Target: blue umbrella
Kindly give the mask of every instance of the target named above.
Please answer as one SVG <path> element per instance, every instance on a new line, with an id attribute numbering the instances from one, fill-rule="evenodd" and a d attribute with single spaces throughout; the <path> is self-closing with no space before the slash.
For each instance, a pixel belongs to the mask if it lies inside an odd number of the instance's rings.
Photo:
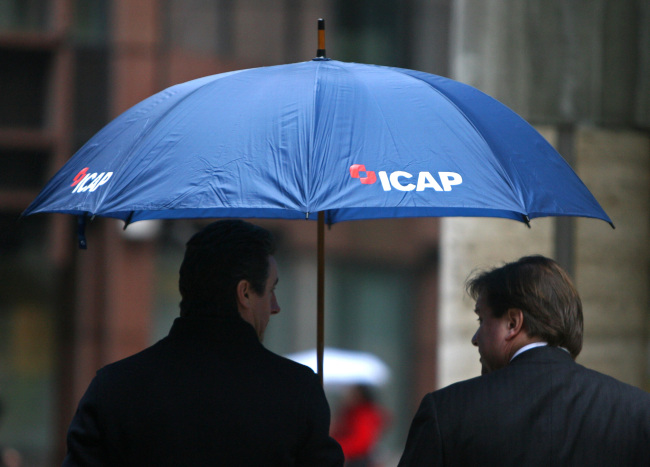
<path id="1" fill-rule="evenodd" d="M 611 220 L 567 163 L 534 128 L 501 103 L 474 88 L 446 78 L 412 70 L 319 59 L 306 62 L 223 73 L 176 85 L 148 98 L 117 117 L 90 140 L 64 165 L 24 213 L 57 212 L 86 217 L 101 216 L 123 219 L 128 223 L 144 219 L 237 217 L 304 219 L 322 211 L 327 223 L 358 219 L 425 216 L 484 216 L 509 218 L 526 222 L 539 216 L 583 216 Z"/>
<path id="2" fill-rule="evenodd" d="M 173 86 L 154 95 L 123 113 L 101 130 L 62 167 L 22 215 L 53 212 L 77 215 L 83 228 L 85 219 L 100 216 L 122 219 L 127 224 L 144 219 L 244 217 L 253 218 L 318 219 L 318 372 L 322 379 L 323 328 L 324 224 L 359 219 L 428 216 L 479 216 L 508 218 L 526 222 L 540 216 L 580 216 L 611 220 L 571 168 L 533 127 L 501 103 L 472 87 L 446 78 L 406 69 L 336 61 L 324 57 L 324 39 L 319 33 L 319 57 L 306 62 L 236 71 L 209 76 Z M 85 238 L 80 233 L 80 245 L 85 248 Z"/>

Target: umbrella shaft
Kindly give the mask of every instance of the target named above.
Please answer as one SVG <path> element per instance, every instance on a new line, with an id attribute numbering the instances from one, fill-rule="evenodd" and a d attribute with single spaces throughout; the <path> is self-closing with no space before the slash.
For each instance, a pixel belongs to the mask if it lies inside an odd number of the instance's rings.
<path id="1" fill-rule="evenodd" d="M 324 253 L 324 212 L 320 211 L 318 215 L 317 227 L 318 231 L 317 236 L 317 260 L 318 264 L 317 271 L 317 372 L 322 386 L 323 383 L 323 364 L 324 342 Z"/>

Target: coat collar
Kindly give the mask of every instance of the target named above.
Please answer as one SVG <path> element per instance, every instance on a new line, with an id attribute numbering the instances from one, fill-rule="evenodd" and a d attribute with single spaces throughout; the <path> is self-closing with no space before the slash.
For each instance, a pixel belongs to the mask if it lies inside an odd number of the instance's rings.
<path id="1" fill-rule="evenodd" d="M 249 344 L 256 344 L 261 345 L 253 327 L 239 316 L 215 317 L 209 317 L 202 316 L 198 317 L 179 317 L 175 319 L 169 333 L 169 338 L 173 340 L 205 340 L 217 342 L 226 342 L 230 343 L 239 342 Z"/>
<path id="2" fill-rule="evenodd" d="M 510 365 L 516 364 L 529 363 L 556 362 L 573 362 L 573 359 L 568 351 L 558 347 L 547 345 L 548 346 L 536 347 L 528 350 L 514 357 L 510 363 Z"/>

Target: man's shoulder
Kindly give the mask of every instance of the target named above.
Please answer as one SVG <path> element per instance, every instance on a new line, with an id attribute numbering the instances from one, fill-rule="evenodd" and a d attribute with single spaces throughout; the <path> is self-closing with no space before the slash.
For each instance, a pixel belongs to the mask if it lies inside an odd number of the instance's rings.
<path id="1" fill-rule="evenodd" d="M 98 375 L 128 374 L 129 372 L 138 371 L 153 364 L 153 362 L 162 360 L 158 356 L 161 352 L 164 345 L 164 339 L 136 353 L 107 364 L 100 368 L 97 372 Z"/>
<path id="2" fill-rule="evenodd" d="M 456 382 L 436 390 L 429 394 L 432 399 L 439 402 L 452 400 L 457 398 L 461 398 L 465 399 L 473 394 L 483 394 L 488 386 L 492 385 L 485 376 L 478 376 L 469 379 Z"/>
<path id="3" fill-rule="evenodd" d="M 614 377 L 583 366 L 577 363 L 577 366 L 583 373 L 586 380 L 591 384 L 610 388 L 620 394 L 626 394 L 641 404 L 645 404 L 650 410 L 650 393 L 638 387 L 620 380 Z"/>
<path id="4" fill-rule="evenodd" d="M 511 392 L 524 391 L 528 388 L 546 384 L 549 378 L 549 373 L 560 373 L 572 368 L 577 369 L 578 366 L 564 350 L 541 347 L 529 350 L 516 357 L 510 364 L 505 367 L 487 374 L 456 382 L 431 393 L 436 400 L 448 400 L 461 399 L 467 402 L 474 398 L 482 404 L 487 397 L 495 400 L 504 397 L 508 397 Z M 549 370 L 548 365 L 555 365 L 555 370 Z"/>
<path id="5" fill-rule="evenodd" d="M 296 377 L 307 378 L 315 378 L 315 373 L 311 368 L 307 366 L 275 353 L 268 349 L 263 348 L 263 352 L 269 366 L 273 368 L 273 370 L 293 375 Z"/>
<path id="6" fill-rule="evenodd" d="M 650 410 L 650 393 L 630 384 L 619 380 L 611 376 L 586 367 L 563 355 L 564 351 L 557 349 L 555 356 L 550 350 L 534 349 L 521 355 L 521 360 L 491 373 L 451 384 L 430 394 L 436 402 L 459 400 L 467 402 L 473 399 L 483 400 L 487 397 L 496 400 L 512 392 L 526 391 L 543 392 L 545 387 L 548 391 L 563 390 L 572 386 L 573 391 L 584 392 L 607 393 L 618 400 L 626 399 L 634 402 L 636 406 L 642 406 Z M 529 364 L 525 364 L 527 359 Z"/>

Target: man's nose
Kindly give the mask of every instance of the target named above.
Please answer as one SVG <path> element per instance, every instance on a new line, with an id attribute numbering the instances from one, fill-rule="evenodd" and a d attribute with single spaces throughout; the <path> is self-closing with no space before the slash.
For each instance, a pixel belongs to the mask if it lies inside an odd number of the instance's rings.
<path id="1" fill-rule="evenodd" d="M 272 314 L 278 314 L 281 310 L 276 298 L 274 297 L 272 302 L 271 313 Z"/>
<path id="2" fill-rule="evenodd" d="M 478 332 L 478 330 L 473 336 L 471 339 L 471 342 L 474 346 L 478 346 L 477 336 Z"/>

